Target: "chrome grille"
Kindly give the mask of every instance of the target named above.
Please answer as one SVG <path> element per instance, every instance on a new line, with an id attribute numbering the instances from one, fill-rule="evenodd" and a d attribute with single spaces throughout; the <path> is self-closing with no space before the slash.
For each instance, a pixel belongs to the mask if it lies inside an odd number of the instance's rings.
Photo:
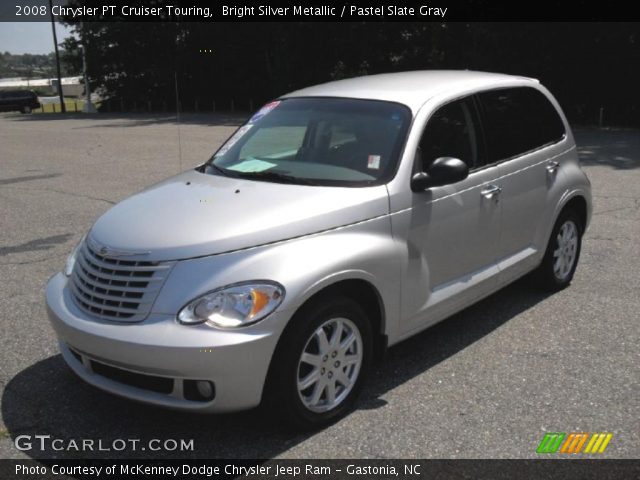
<path id="1" fill-rule="evenodd" d="M 155 262 L 109 257 L 99 254 L 85 242 L 78 252 L 70 283 L 74 299 L 77 305 L 86 312 L 104 319 L 126 322 L 140 321 L 146 317 L 172 265 L 172 262 Z"/>

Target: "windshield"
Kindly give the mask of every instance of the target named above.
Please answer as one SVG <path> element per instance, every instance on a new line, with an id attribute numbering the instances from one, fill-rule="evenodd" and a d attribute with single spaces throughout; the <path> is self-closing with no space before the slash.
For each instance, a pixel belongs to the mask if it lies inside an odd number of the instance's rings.
<path id="1" fill-rule="evenodd" d="M 410 123 L 411 115 L 408 108 L 399 104 L 381 101 L 333 98 L 293 98 L 271 102 L 263 107 L 222 146 L 205 166 L 205 173 L 277 182 L 320 185 L 363 186 L 386 183 L 395 173 L 399 155 Z"/>

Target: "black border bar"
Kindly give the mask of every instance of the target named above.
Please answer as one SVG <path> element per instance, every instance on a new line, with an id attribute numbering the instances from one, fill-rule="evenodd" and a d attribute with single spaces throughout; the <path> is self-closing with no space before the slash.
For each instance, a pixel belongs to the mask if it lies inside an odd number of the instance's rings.
<path id="1" fill-rule="evenodd" d="M 368 21 L 403 22 L 412 21 L 433 22 L 456 21 L 627 21 L 640 20 L 640 15 L 634 3 L 615 0 L 600 3 L 584 0 L 539 0 L 535 2 L 518 2 L 511 0 L 283 0 L 222 0 L 214 2 L 203 0 L 158 0 L 151 2 L 139 0 L 53 0 L 54 13 L 62 13 L 61 6 L 66 8 L 64 17 L 75 21 L 96 22 L 160 22 L 164 21 L 197 22 L 357 22 Z M 0 2 L 0 22 L 50 21 L 48 0 L 15 0 Z M 61 20 L 63 15 L 56 15 Z"/>
<path id="2" fill-rule="evenodd" d="M 71 478 L 80 480 L 99 479 L 153 479 L 160 480 L 183 479 L 241 479 L 316 480 L 367 480 L 468 479 L 481 480 L 524 479 L 569 480 L 573 479 L 592 480 L 625 479 L 640 478 L 640 460 L 608 459 L 554 459 L 512 460 L 397 460 L 172 460 L 109 460 L 105 459 L 55 460 L 0 460 L 0 476 L 3 480 L 66 479 Z"/>

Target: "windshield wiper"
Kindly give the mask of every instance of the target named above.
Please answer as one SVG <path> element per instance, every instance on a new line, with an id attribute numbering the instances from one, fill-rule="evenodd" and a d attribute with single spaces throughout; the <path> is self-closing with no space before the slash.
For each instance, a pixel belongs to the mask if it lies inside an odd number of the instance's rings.
<path id="1" fill-rule="evenodd" d="M 237 176 L 241 178 L 264 180 L 290 184 L 313 185 L 318 185 L 315 181 L 311 179 L 297 177 L 280 172 L 272 171 L 262 171 L 260 172 L 243 172 Z"/>
<path id="2" fill-rule="evenodd" d="M 211 162 L 211 163 L 206 163 L 205 168 L 209 168 L 211 169 L 216 173 L 222 176 L 231 177 L 239 177 L 236 173 L 224 168 L 222 168 L 218 166 Z"/>

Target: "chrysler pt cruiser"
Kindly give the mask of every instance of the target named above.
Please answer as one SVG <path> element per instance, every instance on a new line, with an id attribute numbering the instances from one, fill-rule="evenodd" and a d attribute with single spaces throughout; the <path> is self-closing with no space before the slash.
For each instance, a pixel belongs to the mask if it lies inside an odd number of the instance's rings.
<path id="1" fill-rule="evenodd" d="M 571 282 L 580 255 L 581 239 L 591 216 L 590 183 L 580 167 L 571 130 L 555 98 L 536 79 L 468 71 L 427 71 L 367 76 L 310 87 L 283 96 L 261 108 L 202 165 L 153 186 L 117 204 L 98 219 L 70 255 L 63 271 L 51 278 L 45 291 L 48 310 L 65 362 L 83 380 L 106 391 L 138 401 L 197 412 L 229 412 L 265 404 L 300 426 L 319 426 L 337 418 L 352 408 L 372 363 L 387 348 L 449 316 L 528 273 L 544 288 L 559 291 Z"/>

